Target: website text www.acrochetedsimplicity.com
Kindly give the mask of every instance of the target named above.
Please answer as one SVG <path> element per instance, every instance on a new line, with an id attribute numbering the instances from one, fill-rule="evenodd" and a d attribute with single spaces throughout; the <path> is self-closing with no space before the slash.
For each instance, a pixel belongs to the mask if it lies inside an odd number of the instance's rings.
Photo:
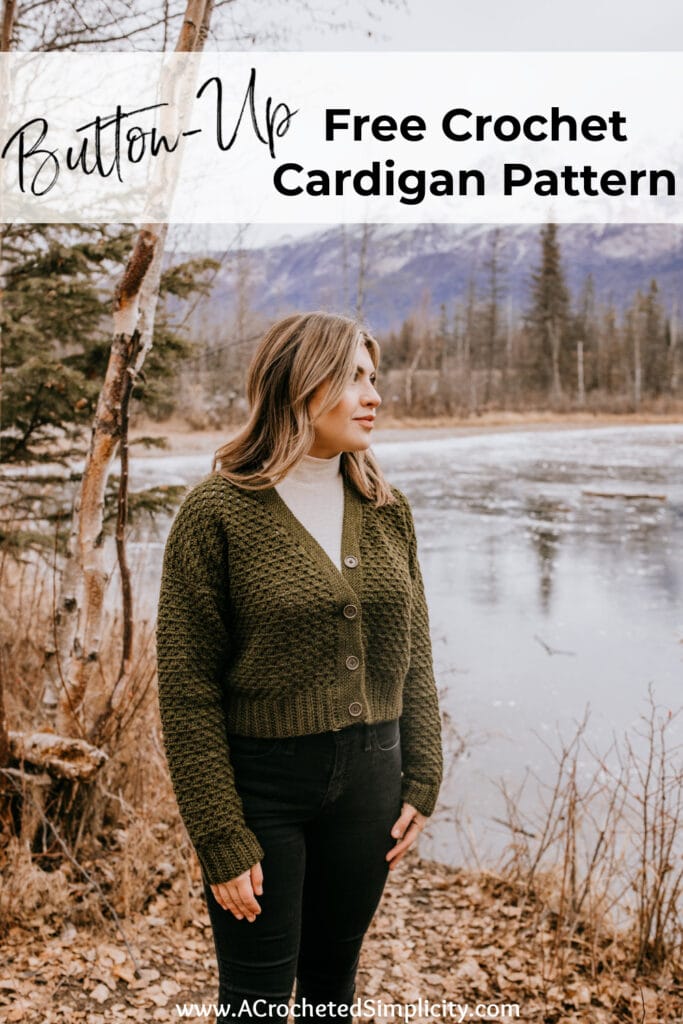
<path id="1" fill-rule="evenodd" d="M 380 999 L 366 998 L 357 1000 L 349 1004 L 311 1004 L 304 998 L 290 1007 L 288 1002 L 272 1003 L 262 999 L 255 1000 L 251 1006 L 247 1003 L 241 1006 L 196 1003 L 176 1004 L 175 1009 L 179 1018 L 211 1019 L 216 1018 L 232 1019 L 238 1021 L 263 1020 L 286 1020 L 291 1015 L 294 1019 L 313 1020 L 320 1018 L 338 1017 L 342 1020 L 365 1018 L 372 1016 L 377 1020 L 407 1022 L 428 1018 L 452 1021 L 461 1024 L 466 1021 L 504 1021 L 520 1019 L 520 1003 L 481 1003 L 473 1004 L 447 1000 L 432 1000 L 421 997 L 412 1002 L 385 1002 Z"/>

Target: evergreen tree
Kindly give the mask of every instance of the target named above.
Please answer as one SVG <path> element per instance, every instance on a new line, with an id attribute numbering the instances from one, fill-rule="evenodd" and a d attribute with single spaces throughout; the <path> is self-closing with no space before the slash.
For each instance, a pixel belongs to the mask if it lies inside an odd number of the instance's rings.
<path id="1" fill-rule="evenodd" d="M 532 342 L 531 383 L 548 391 L 553 399 L 558 399 L 563 394 L 562 371 L 563 357 L 567 354 L 569 315 L 569 293 L 566 285 L 557 233 L 557 225 L 549 222 L 540 230 L 541 254 L 539 267 L 531 276 L 531 300 L 527 321 Z"/>
<path id="2" fill-rule="evenodd" d="M 77 441 L 91 418 L 99 386 L 98 362 L 106 344 L 104 292 L 98 290 L 115 272 L 129 242 L 126 231 L 113 232 L 105 227 L 85 231 L 80 227 L 8 225 L 3 234 L 4 279 L 1 328 L 3 337 L 2 364 L 3 400 L 0 412 L 0 461 L 26 463 L 40 460 L 64 463 L 82 448 Z"/>
<path id="3" fill-rule="evenodd" d="M 626 344 L 631 375 L 630 381 L 633 407 L 638 410 L 642 396 L 643 384 L 643 311 L 644 297 L 642 292 L 638 289 L 631 305 L 626 312 L 624 320 L 624 340 Z"/>
<path id="4" fill-rule="evenodd" d="M 83 457 L 111 343 L 111 296 L 131 243 L 132 229 L 119 226 L 37 225 L 6 225 L 3 230 L 4 283 L 0 325 L 2 332 L 2 402 L 0 406 L 0 464 L 15 464 L 0 490 L 0 542 L 13 549 L 52 546 L 56 540 L 49 524 L 68 521 L 74 479 L 74 460 Z M 137 383 L 133 393 L 140 408 L 153 415 L 171 412 L 171 391 L 183 361 L 191 348 L 183 330 L 176 325 L 167 299 L 182 300 L 204 287 L 203 273 L 215 262 L 197 259 L 169 268 L 163 276 L 154 345 L 146 367 L 148 377 Z M 131 509 L 157 509 L 162 495 L 152 492 L 132 496 Z M 109 483 L 109 515 L 113 515 L 117 482 L 114 476 Z M 56 465 L 70 468 L 71 479 L 53 469 Z M 45 468 L 38 477 L 35 468 L 42 464 Z"/>
<path id="5" fill-rule="evenodd" d="M 448 357 L 450 349 L 451 337 L 447 311 L 445 303 L 441 303 L 439 309 L 439 314 L 436 331 L 434 339 L 435 357 L 435 362 L 438 369 L 443 371 L 448 365 Z"/>
<path id="6" fill-rule="evenodd" d="M 409 363 L 416 344 L 415 335 L 415 326 L 413 318 L 409 317 L 402 323 L 393 353 L 393 357 L 392 368 L 404 369 Z"/>
<path id="7" fill-rule="evenodd" d="M 600 337 L 597 326 L 595 287 L 593 275 L 589 273 L 586 277 L 578 301 L 578 306 L 575 324 L 576 343 L 583 343 L 584 367 L 584 378 L 586 390 L 590 391 L 600 386 L 599 374 L 600 370 L 600 362 L 599 353 Z"/>
<path id="8" fill-rule="evenodd" d="M 611 394 L 625 390 L 628 386 L 629 374 L 628 370 L 629 356 L 624 354 L 625 338 L 625 330 L 620 326 L 616 307 L 613 299 L 610 294 L 606 306 L 602 312 L 598 329 L 600 340 L 598 347 L 599 354 L 598 361 L 599 368 L 598 373 L 599 386 L 602 391 Z"/>
<path id="9" fill-rule="evenodd" d="M 648 290 L 641 300 L 642 334 L 643 386 L 645 391 L 651 395 L 659 395 L 668 389 L 668 334 L 665 313 L 662 307 L 657 281 L 652 279 Z"/>
<path id="10" fill-rule="evenodd" d="M 6 265 L 0 326 L 3 336 L 2 364 L 3 392 L 0 413 L 0 462 L 29 463 L 35 461 L 66 463 L 71 457 L 82 454 L 84 431 L 89 428 L 108 357 L 111 327 L 110 304 L 114 281 L 121 275 L 122 263 L 131 243 L 132 232 L 127 228 L 48 225 L 7 225 L 2 241 Z M 157 320 L 154 345 L 147 367 L 147 380 L 133 392 L 142 409 L 154 416 L 171 412 L 171 387 L 191 347 L 184 333 L 175 323 L 168 303 L 162 302 Z M 192 260 L 168 269 L 162 278 L 161 299 L 184 299 L 203 288 L 202 273 L 216 264 L 209 260 Z"/>
<path id="11" fill-rule="evenodd" d="M 499 335 L 501 316 L 500 307 L 503 290 L 501 280 L 502 275 L 500 255 L 500 228 L 496 227 L 490 237 L 490 249 L 483 268 L 486 275 L 486 296 L 483 314 L 483 336 L 485 352 L 485 380 L 483 400 L 484 405 L 490 403 L 493 393 L 493 378 L 495 369 L 499 361 Z"/>
<path id="12" fill-rule="evenodd" d="M 479 412 L 479 401 L 476 384 L 476 377 L 473 371 L 479 364 L 480 343 L 479 302 L 473 273 L 469 278 L 465 301 L 463 330 L 461 344 L 462 392 L 465 398 L 464 404 L 468 415 Z"/>

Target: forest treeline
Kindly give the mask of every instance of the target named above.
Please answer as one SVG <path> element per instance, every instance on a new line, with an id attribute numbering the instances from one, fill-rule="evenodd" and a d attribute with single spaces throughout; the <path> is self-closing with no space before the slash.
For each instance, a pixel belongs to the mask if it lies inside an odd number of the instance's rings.
<path id="1" fill-rule="evenodd" d="M 647 279 L 622 308 L 600 298 L 590 274 L 577 294 L 570 293 L 556 224 L 540 226 L 536 264 L 529 275 L 525 304 L 513 306 L 507 287 L 500 228 L 491 230 L 487 256 L 465 293 L 450 304 L 434 309 L 428 295 L 398 328 L 378 335 L 382 348 L 381 383 L 385 409 L 397 416 L 474 415 L 488 410 L 573 409 L 625 413 L 653 409 L 673 412 L 681 401 L 680 330 L 676 301 L 666 305 L 655 278 Z M 133 233 L 123 226 L 6 225 L 3 230 L 4 284 L 1 318 L 3 341 L 2 462 L 24 462 L 38 455 L 51 459 L 58 438 L 62 452 L 71 450 L 90 423 L 106 366 L 112 283 L 120 276 Z M 273 314 L 255 308 L 250 278 L 255 253 L 240 249 L 219 260 L 200 256 L 165 265 L 152 347 L 134 390 L 130 413 L 161 420 L 174 413 L 184 416 L 192 428 L 233 423 L 244 415 L 244 374 L 250 353 Z M 232 316 L 209 327 L 213 286 L 228 269 L 233 283 Z M 360 260 L 358 296 L 367 291 Z M 348 312 L 362 315 L 362 299 Z"/>
<path id="2" fill-rule="evenodd" d="M 679 339 L 676 304 L 667 311 L 656 279 L 651 278 L 622 310 L 598 299 L 593 275 L 588 275 L 579 293 L 573 296 L 568 288 L 555 223 L 540 228 L 538 262 L 529 280 L 526 308 L 514 313 L 505 289 L 505 269 L 500 256 L 500 230 L 492 231 L 489 251 L 479 282 L 472 282 L 466 295 L 449 311 L 443 304 L 436 319 L 417 313 L 383 339 L 383 367 L 401 387 L 390 395 L 400 409 L 418 414 L 477 413 L 484 409 L 541 407 L 562 410 L 586 408 L 598 411 L 636 412 L 646 403 L 663 405 L 681 397 Z"/>
<path id="3" fill-rule="evenodd" d="M 2 387 L 0 453 L 1 462 L 23 464 L 35 461 L 64 462 L 70 457 L 83 454 L 85 437 L 91 425 L 107 365 L 111 344 L 112 292 L 121 275 L 136 232 L 127 225 L 32 225 L 8 224 L 0 227 L 4 267 L 0 325 L 2 341 Z M 133 391 L 133 408 L 159 420 L 173 412 L 184 363 L 194 354 L 187 329 L 182 323 L 187 303 L 208 295 L 215 261 L 199 257 L 167 265 L 161 276 L 152 347 Z M 170 312 L 169 299 L 175 299 L 175 313 Z"/>
<path id="4" fill-rule="evenodd" d="M 385 408 L 396 416 L 468 416 L 496 410 L 537 410 L 613 412 L 676 411 L 681 403 L 680 336 L 677 300 L 666 300 L 655 277 L 647 277 L 622 305 L 602 297 L 592 274 L 587 274 L 581 287 L 572 294 L 556 225 L 549 223 L 539 228 L 537 252 L 523 297 L 512 298 L 501 228 L 491 229 L 486 256 L 463 293 L 451 303 L 435 306 L 427 290 L 415 309 L 394 329 L 376 333 L 382 348 L 380 382 Z M 217 325 L 211 317 L 198 317 L 195 324 L 197 345 L 180 382 L 181 407 L 193 426 L 217 426 L 240 419 L 246 410 L 242 399 L 244 370 L 252 346 L 270 319 L 255 305 L 254 267 L 259 254 L 243 250 L 232 255 L 229 272 L 231 317 Z M 355 270 L 345 249 L 341 275 L 358 283 L 343 312 L 362 317 L 372 285 L 368 268 L 374 255 L 366 250 L 363 231 Z"/>

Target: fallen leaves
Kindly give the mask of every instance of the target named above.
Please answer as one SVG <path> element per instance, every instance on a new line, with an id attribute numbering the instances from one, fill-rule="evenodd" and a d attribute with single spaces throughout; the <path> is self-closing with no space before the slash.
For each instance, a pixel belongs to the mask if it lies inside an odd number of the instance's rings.
<path id="1" fill-rule="evenodd" d="M 412 852 L 396 873 L 390 874 L 380 907 L 372 923 L 363 948 L 357 982 L 356 996 L 391 1003 L 450 1000 L 458 1003 L 519 1004 L 519 1019 L 531 1024 L 612 1024 L 641 1021 L 651 1024 L 672 1024 L 683 1017 L 683 980 L 670 978 L 655 986 L 640 985 L 619 974 L 618 946 L 609 951 L 615 970 L 593 983 L 589 968 L 591 952 L 589 940 L 577 943 L 559 974 L 551 966 L 555 938 L 550 921 L 528 901 L 523 903 L 513 885 L 489 872 L 473 872 L 421 860 Z M 175 1003 L 213 1003 L 217 997 L 217 973 L 208 915 L 198 885 L 190 899 L 191 922 L 185 919 L 188 896 L 178 885 L 156 895 L 144 913 L 132 913 L 122 923 L 140 970 L 137 975 L 129 954 L 111 920 L 99 928 L 76 928 L 69 922 L 53 929 L 44 920 L 35 929 L 12 927 L 7 934 L 3 949 L 4 976 L 0 982 L 0 1020 L 25 1024 L 117 1024 L 124 1021 L 167 1024 L 176 1018 Z"/>

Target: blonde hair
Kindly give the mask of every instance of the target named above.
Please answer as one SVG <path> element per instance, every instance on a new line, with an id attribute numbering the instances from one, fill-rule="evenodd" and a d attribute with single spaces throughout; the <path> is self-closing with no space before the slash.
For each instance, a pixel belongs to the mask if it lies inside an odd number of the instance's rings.
<path id="1" fill-rule="evenodd" d="M 306 454 L 314 442 L 315 432 L 309 413 L 309 401 L 320 384 L 329 380 L 329 387 L 318 413 L 324 413 L 337 404 L 354 370 L 358 342 L 364 343 L 376 368 L 379 363 L 379 344 L 362 326 L 350 318 L 318 311 L 287 316 L 273 324 L 262 338 L 252 358 L 247 375 L 247 396 L 250 408 L 249 420 L 239 433 L 215 452 L 212 470 L 243 488 L 257 490 L 275 486 Z M 341 453 L 341 472 L 358 492 L 379 506 L 396 500 L 374 457 L 368 450 Z"/>

